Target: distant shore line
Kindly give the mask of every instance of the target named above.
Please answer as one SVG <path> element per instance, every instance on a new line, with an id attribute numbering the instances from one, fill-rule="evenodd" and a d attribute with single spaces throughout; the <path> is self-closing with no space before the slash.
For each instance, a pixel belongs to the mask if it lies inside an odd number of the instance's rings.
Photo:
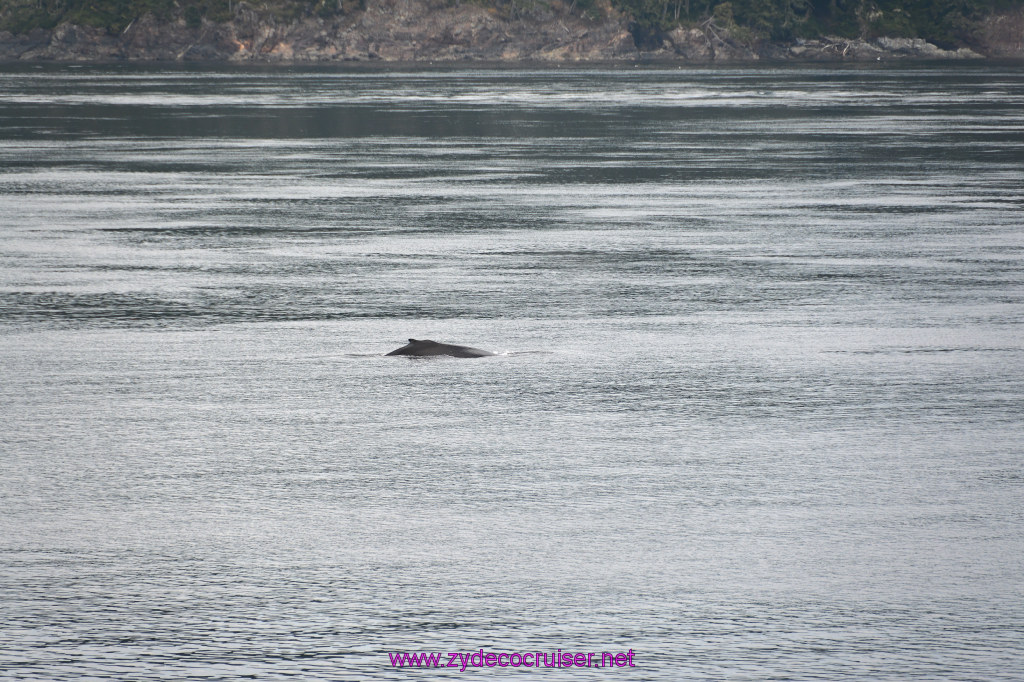
<path id="1" fill-rule="evenodd" d="M 143 16 L 115 35 L 102 29 L 66 23 L 49 30 L 36 28 L 20 35 L 0 31 L 0 62 L 213 62 L 271 64 L 321 64 L 362 62 L 515 64 L 652 63 L 692 64 L 778 62 L 865 62 L 907 60 L 1024 60 L 1024 11 L 1020 10 L 987 19 L 976 45 L 947 50 L 919 38 L 889 37 L 854 39 L 828 36 L 785 43 L 739 40 L 711 25 L 670 30 L 639 46 L 625 18 L 613 15 L 599 21 L 568 14 L 543 19 L 527 16 L 509 19 L 473 3 L 439 7 L 416 2 L 390 2 L 385 10 L 372 4 L 358 15 L 334 19 L 304 18 L 287 24 L 253 12 L 239 11 L 231 21 L 190 25 L 183 21 L 160 21 L 152 15 Z"/>

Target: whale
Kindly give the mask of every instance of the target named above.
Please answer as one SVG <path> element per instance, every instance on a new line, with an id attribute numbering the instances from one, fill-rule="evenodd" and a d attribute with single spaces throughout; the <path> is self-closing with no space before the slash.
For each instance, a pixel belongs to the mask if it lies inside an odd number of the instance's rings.
<path id="1" fill-rule="evenodd" d="M 466 346 L 441 343 L 431 340 L 419 340 L 410 338 L 407 345 L 390 352 L 385 356 L 449 356 L 459 358 L 474 358 L 495 356 L 496 353 Z"/>

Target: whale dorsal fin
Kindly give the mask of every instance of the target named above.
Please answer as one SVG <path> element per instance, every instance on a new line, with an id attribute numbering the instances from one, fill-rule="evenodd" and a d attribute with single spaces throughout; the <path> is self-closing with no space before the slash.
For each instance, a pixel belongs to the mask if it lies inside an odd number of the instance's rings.
<path id="1" fill-rule="evenodd" d="M 417 340 L 412 338 L 408 339 L 409 343 L 417 343 Z"/>

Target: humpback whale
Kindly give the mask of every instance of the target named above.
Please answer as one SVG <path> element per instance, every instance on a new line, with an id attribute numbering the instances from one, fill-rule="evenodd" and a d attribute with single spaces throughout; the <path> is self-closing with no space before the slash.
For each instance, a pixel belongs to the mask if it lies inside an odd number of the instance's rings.
<path id="1" fill-rule="evenodd" d="M 386 356 L 396 356 L 400 355 L 413 356 L 438 356 L 443 355 L 461 358 L 474 358 L 492 356 L 497 355 L 492 352 L 466 346 L 446 344 L 428 340 L 409 339 L 409 344 L 386 354 Z"/>

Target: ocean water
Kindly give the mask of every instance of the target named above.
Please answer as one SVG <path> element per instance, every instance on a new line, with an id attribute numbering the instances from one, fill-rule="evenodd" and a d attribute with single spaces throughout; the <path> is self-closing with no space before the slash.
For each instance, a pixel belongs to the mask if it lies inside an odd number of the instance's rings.
<path id="1" fill-rule="evenodd" d="M 693 69 L 415 70 L 5 65 L 0 71 L 0 678 L 24 680 L 386 680 L 528 675 L 547 680 L 1022 680 L 1024 669 L 1024 74 L 1017 65 L 921 64 Z M 633 652 L 632 667 L 448 667 L 448 652 Z M 414 336 L 497 351 L 483 360 L 383 357 Z M 443 652 L 439 669 L 395 667 L 390 653 Z"/>

